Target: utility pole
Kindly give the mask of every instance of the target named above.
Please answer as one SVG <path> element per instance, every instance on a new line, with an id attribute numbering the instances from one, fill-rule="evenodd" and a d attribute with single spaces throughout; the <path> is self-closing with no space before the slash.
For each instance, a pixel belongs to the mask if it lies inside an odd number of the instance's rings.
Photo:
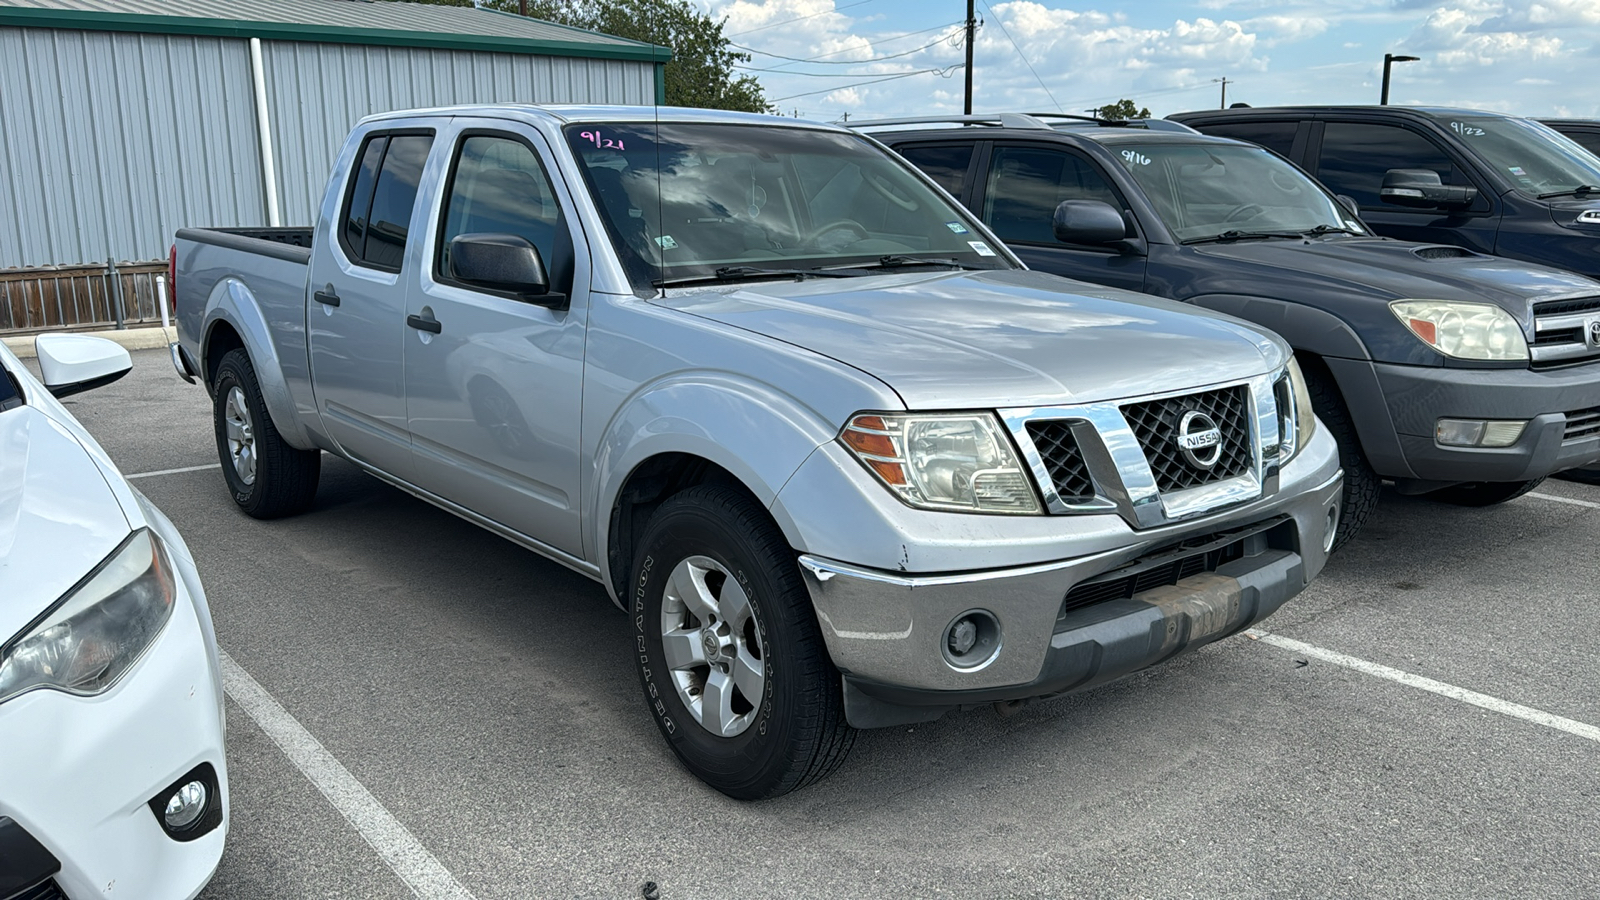
<path id="1" fill-rule="evenodd" d="M 1227 109 L 1226 90 L 1227 86 L 1230 82 L 1228 78 L 1224 77 L 1210 79 L 1216 83 L 1220 83 L 1221 87 L 1221 95 L 1219 109 Z"/>
<path id="2" fill-rule="evenodd" d="M 965 66 L 964 70 L 965 84 L 964 114 L 971 115 L 973 106 L 973 61 L 976 24 L 974 0 L 967 0 L 967 15 L 965 25 Z"/>
<path id="3" fill-rule="evenodd" d="M 518 0 L 518 4 L 519 16 L 528 17 L 527 0 Z"/>

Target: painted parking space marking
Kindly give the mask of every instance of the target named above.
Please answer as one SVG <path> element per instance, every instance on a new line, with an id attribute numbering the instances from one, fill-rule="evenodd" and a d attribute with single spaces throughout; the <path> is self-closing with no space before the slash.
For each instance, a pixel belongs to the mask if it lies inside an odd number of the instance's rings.
<path id="1" fill-rule="evenodd" d="M 148 472 L 125 475 L 124 477 L 129 480 L 148 478 L 160 476 L 208 470 L 221 468 L 221 463 L 211 463 L 211 464 L 152 471 Z"/>
<path id="2" fill-rule="evenodd" d="M 1245 633 L 1263 643 L 1369 675 L 1433 693 L 1504 715 L 1519 719 L 1600 743 L 1600 729 L 1595 726 L 1400 670 L 1288 638 L 1252 629 Z"/>
<path id="3" fill-rule="evenodd" d="M 1591 508 L 1600 509 L 1600 502 L 1587 501 L 1539 492 L 1530 492 L 1524 496 L 1537 499 Z"/>
<path id="4" fill-rule="evenodd" d="M 220 655 L 225 690 L 286 755 L 292 763 L 346 819 L 420 900 L 476 900 L 470 892 L 374 797 L 362 783 L 252 677 L 223 651 Z"/>

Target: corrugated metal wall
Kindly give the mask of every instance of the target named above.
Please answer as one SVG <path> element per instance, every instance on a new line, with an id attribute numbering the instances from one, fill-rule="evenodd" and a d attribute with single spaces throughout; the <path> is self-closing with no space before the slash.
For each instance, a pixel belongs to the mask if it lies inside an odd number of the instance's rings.
<path id="1" fill-rule="evenodd" d="M 29 28 L 0 28 L 0 268 L 163 257 L 176 229 L 189 226 L 259 226 L 266 222 L 247 40 Z M 398 108 L 493 102 L 650 104 L 655 99 L 652 63 L 333 44 L 263 42 L 284 224 L 312 225 L 329 166 L 349 128 L 364 115 Z"/>
<path id="2" fill-rule="evenodd" d="M 270 42 L 262 45 L 280 186 L 281 215 L 286 225 L 313 225 L 329 169 L 351 127 L 365 115 L 399 109 L 474 103 L 603 103 L 647 105 L 655 101 L 654 65 L 644 62 L 332 44 Z"/>

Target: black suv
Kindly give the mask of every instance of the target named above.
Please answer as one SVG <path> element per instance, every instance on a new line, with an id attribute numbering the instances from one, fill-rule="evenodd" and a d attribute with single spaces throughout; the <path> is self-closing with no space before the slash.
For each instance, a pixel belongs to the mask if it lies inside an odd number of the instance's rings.
<path id="1" fill-rule="evenodd" d="M 1125 124 L 1009 116 L 1004 119 L 962 118 L 958 121 L 897 120 L 857 126 L 907 158 L 968 206 L 1032 268 L 1086 281 L 1137 290 L 1235 315 L 1275 330 L 1297 350 L 1316 411 L 1339 442 L 1347 482 L 1340 541 L 1348 540 L 1376 503 L 1381 478 L 1394 479 L 1401 491 L 1482 506 L 1519 496 L 1548 474 L 1600 460 L 1600 340 L 1589 339 L 1590 322 L 1600 323 L 1600 282 L 1575 274 L 1435 244 L 1408 243 L 1373 236 L 1348 199 L 1338 198 L 1278 155 L 1244 142 L 1199 134 L 1166 122 Z"/>
<path id="2" fill-rule="evenodd" d="M 1593 154 L 1600 156 L 1600 120 L 1588 119 L 1540 119 L 1540 123 L 1565 136 Z"/>

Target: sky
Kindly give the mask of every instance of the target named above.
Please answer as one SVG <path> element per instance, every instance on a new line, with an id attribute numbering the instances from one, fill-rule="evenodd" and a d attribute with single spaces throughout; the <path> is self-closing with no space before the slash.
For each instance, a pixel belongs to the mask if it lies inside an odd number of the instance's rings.
<path id="1" fill-rule="evenodd" d="M 1126 97 L 1158 115 L 1219 105 L 1224 77 L 1229 104 L 1377 103 L 1385 52 L 1422 57 L 1393 67 L 1391 103 L 1473 107 L 1531 116 L 1600 117 L 1600 0 L 1088 0 L 975 0 L 983 24 L 975 43 L 974 112 L 1084 111 Z M 753 58 L 745 65 L 783 114 L 827 121 L 961 112 L 963 97 L 961 25 L 965 0 L 698 0 L 714 17 L 727 18 L 723 34 Z"/>

